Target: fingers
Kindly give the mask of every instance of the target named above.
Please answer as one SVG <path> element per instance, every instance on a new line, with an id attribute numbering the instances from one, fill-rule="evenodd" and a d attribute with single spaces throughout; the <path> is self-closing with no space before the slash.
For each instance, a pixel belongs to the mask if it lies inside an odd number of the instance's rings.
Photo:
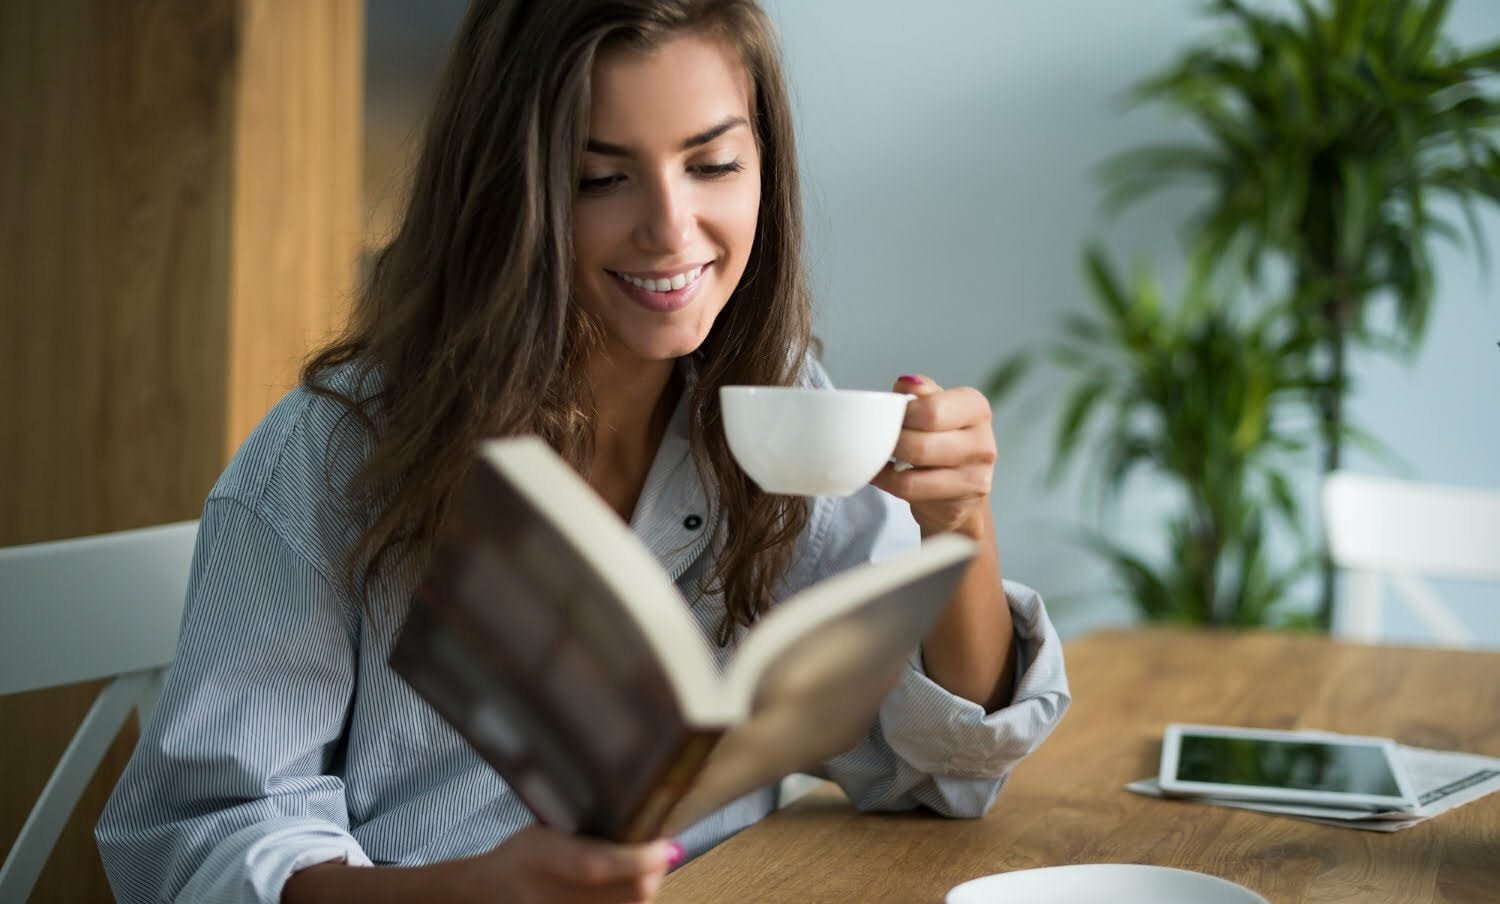
<path id="1" fill-rule="evenodd" d="M 936 431 L 932 432 L 909 429 L 902 430 L 892 455 L 897 460 L 918 468 L 961 467 L 969 465 L 994 465 L 996 458 L 994 439 L 988 423 L 949 431 Z"/>
<path id="2" fill-rule="evenodd" d="M 917 467 L 907 470 L 898 470 L 889 464 L 870 482 L 876 487 L 910 503 L 917 504 L 934 501 L 974 499 L 988 495 L 992 489 L 993 467 L 987 464 L 976 464 L 960 467 Z"/>
<path id="3" fill-rule="evenodd" d="M 547 866 L 555 875 L 572 877 L 581 884 L 604 885 L 628 880 L 654 873 L 665 873 L 680 856 L 680 848 L 670 841 L 657 841 L 646 844 L 621 845 L 587 839 L 565 836 L 565 843 L 550 846 L 546 848 Z"/>
<path id="4" fill-rule="evenodd" d="M 586 895 L 580 895 L 580 900 L 602 904 L 643 904 L 654 900 L 664 880 L 665 869 L 605 885 L 588 886 Z"/>
<path id="5" fill-rule="evenodd" d="M 909 503 L 914 517 L 925 536 L 935 532 L 956 531 L 978 536 L 984 534 L 997 454 L 988 398 L 972 387 L 945 389 L 923 375 L 906 375 L 896 381 L 895 390 L 912 394 L 892 457 L 898 463 L 886 466 L 871 483 L 876 487 Z"/>
<path id="6" fill-rule="evenodd" d="M 574 879 L 579 901 L 594 904 L 642 904 L 653 901 L 669 869 L 682 858 L 682 848 L 673 841 L 659 841 L 641 845 L 617 845 L 600 842 L 582 841 L 583 857 Z"/>
<path id="7" fill-rule="evenodd" d="M 541 890 L 539 899 L 574 904 L 628 904 L 652 901 L 660 888 L 667 871 L 682 859 L 682 849 L 676 842 L 664 840 L 634 845 L 622 845 L 577 837 L 539 826 L 525 829 L 496 850 L 508 849 L 519 855 L 526 873 L 532 877 L 527 884 L 533 890 Z M 520 894 L 516 900 L 531 900 Z"/>
<path id="8" fill-rule="evenodd" d="M 915 375 L 902 377 L 895 383 L 895 390 L 918 396 L 908 405 L 903 425 L 905 429 L 932 432 L 954 430 L 980 424 L 988 425 L 991 419 L 991 409 L 988 399 L 978 390 L 971 387 L 962 387 L 946 390 L 926 377 Z"/>
<path id="9" fill-rule="evenodd" d="M 921 397 L 929 396 L 941 391 L 941 387 L 928 376 L 920 374 L 898 376 L 893 391 L 907 393 Z"/>
<path id="10" fill-rule="evenodd" d="M 967 387 L 945 390 L 929 378 L 921 375 L 904 375 L 895 382 L 895 389 L 918 396 L 908 404 L 901 433 L 892 456 L 898 461 L 919 468 L 949 468 L 983 464 L 994 465 L 995 447 L 988 399 L 977 390 Z"/>
<path id="11" fill-rule="evenodd" d="M 505 901 L 559 904 L 630 904 L 653 901 L 669 869 L 682 859 L 683 850 L 675 841 L 662 840 L 646 844 L 624 845 L 577 837 L 536 824 L 517 833 L 484 855 L 452 862 L 444 885 L 456 900 L 495 900 L 497 890 Z"/>

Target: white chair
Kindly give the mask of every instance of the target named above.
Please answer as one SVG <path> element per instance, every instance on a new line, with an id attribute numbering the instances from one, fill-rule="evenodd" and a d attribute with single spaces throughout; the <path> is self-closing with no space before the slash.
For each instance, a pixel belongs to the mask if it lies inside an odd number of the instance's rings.
<path id="1" fill-rule="evenodd" d="M 26 900 L 74 806 L 133 708 L 144 726 L 159 695 L 165 670 L 174 656 L 198 522 L 184 522 L 96 536 L 0 549 L 0 696 L 99 679 L 112 679 L 101 691 L 57 764 L 0 869 L 0 902 Z M 25 726 L 4 726 L 11 745 L 25 737 Z"/>
<path id="2" fill-rule="evenodd" d="M 1388 580 L 1401 600 L 1419 617 L 1435 640 L 1444 645 L 1473 646 L 1476 640 L 1472 632 L 1421 578 L 1500 581 L 1500 491 L 1429 484 L 1339 471 L 1327 476 L 1322 489 L 1323 520 L 1333 562 L 1349 574 L 1344 610 L 1335 617 L 1334 635 L 1370 643 L 1380 639 L 1381 586 Z"/>

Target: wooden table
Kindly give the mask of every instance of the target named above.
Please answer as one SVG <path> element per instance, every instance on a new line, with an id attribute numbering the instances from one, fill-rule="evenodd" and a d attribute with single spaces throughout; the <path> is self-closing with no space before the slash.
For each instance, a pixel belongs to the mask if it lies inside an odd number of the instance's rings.
<path id="1" fill-rule="evenodd" d="M 1500 654 L 1348 645 L 1304 635 L 1153 629 L 1098 633 L 1065 646 L 1074 701 L 1054 736 L 1017 768 L 990 814 L 982 820 L 948 820 L 928 814 L 859 814 L 830 785 L 750 828 L 668 877 L 660 902 L 941 902 L 947 889 L 964 880 L 997 872 L 1054 865 L 1101 862 L 1159 864 L 1211 873 L 1251 887 L 1272 902 L 1500 902 L 1500 795 L 1484 798 L 1399 833 L 1373 833 L 1206 805 L 1150 799 L 1124 791 L 1124 783 L 1156 773 L 1162 727 L 1172 721 L 1282 728 L 1312 728 L 1391 737 L 1404 744 L 1500 756 Z"/>

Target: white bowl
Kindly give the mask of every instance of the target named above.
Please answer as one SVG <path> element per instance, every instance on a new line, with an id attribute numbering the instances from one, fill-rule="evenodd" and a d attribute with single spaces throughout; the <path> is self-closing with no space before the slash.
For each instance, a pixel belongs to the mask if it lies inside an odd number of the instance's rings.
<path id="1" fill-rule="evenodd" d="M 730 450 L 742 469 L 767 493 L 813 496 L 848 496 L 866 485 L 890 459 L 900 433 L 910 394 L 853 390 L 742 386 L 725 386 L 720 391 L 724 425 Z"/>
<path id="2" fill-rule="evenodd" d="M 1080 864 L 1022 870 L 982 877 L 960 884 L 949 891 L 945 899 L 946 904 L 1009 904 L 1014 901 L 1029 904 L 1095 904 L 1100 901 L 1115 904 L 1268 904 L 1265 898 L 1242 886 L 1214 876 L 1186 870 L 1142 864 Z"/>

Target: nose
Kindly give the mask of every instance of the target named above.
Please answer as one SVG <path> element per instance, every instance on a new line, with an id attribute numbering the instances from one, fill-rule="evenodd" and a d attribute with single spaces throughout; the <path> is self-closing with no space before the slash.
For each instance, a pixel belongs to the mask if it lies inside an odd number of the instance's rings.
<path id="1" fill-rule="evenodd" d="M 670 178 L 656 178 L 645 194 L 644 208 L 637 223 L 636 240 L 642 250 L 665 254 L 677 252 L 687 247 L 695 224 L 696 216 L 690 187 L 676 182 Z"/>

